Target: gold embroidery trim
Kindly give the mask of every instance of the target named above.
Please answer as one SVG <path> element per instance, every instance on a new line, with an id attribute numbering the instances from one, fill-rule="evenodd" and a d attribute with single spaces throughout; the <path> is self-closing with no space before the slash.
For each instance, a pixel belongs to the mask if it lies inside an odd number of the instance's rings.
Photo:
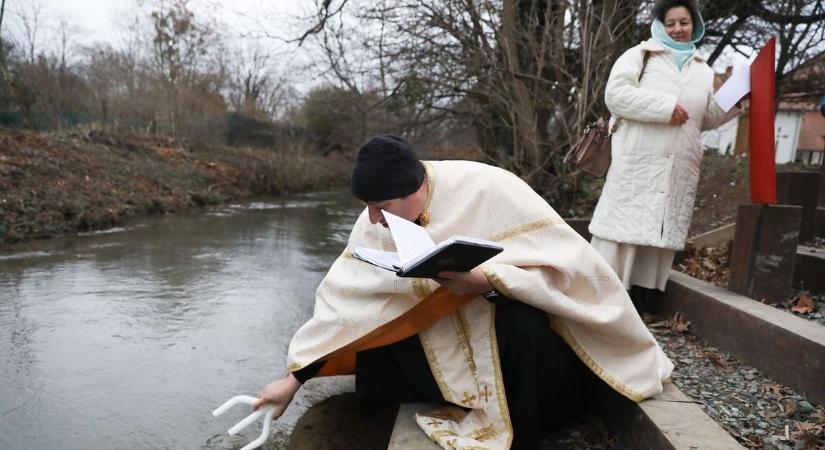
<path id="1" fill-rule="evenodd" d="M 495 307 L 491 304 L 492 311 L 491 314 L 490 334 L 491 353 L 493 360 L 494 373 L 496 388 L 496 394 L 499 404 L 499 408 L 504 424 L 505 429 L 508 433 L 507 440 L 502 448 L 511 448 L 513 437 L 513 430 L 504 388 L 501 370 L 499 353 L 495 328 Z"/>
<path id="2" fill-rule="evenodd" d="M 511 299 L 517 299 L 509 290 L 504 283 L 497 274 L 488 268 L 480 268 L 492 286 L 496 290 L 503 295 Z"/>
<path id="3" fill-rule="evenodd" d="M 468 435 L 473 439 L 480 441 L 484 441 L 497 435 L 497 433 L 493 424 L 473 431 Z"/>
<path id="4" fill-rule="evenodd" d="M 457 437 L 459 435 L 453 431 L 449 430 L 439 430 L 441 431 L 436 431 L 432 433 L 431 433 L 429 437 L 435 442 L 437 443 L 440 438 L 446 437 L 453 436 Z"/>
<path id="5" fill-rule="evenodd" d="M 413 289 L 415 294 L 419 297 L 419 300 L 423 299 L 430 295 L 433 291 L 428 283 L 428 279 L 420 278 L 414 278 L 412 282 Z"/>
<path id="6" fill-rule="evenodd" d="M 445 381 L 443 373 L 432 348 L 424 332 L 419 332 L 418 335 L 425 353 L 429 365 L 440 390 L 445 400 L 452 403 L 455 403 L 450 392 L 450 390 Z"/>
<path id="7" fill-rule="evenodd" d="M 425 416 L 443 420 L 449 420 L 454 422 L 458 422 L 462 421 L 465 417 L 467 413 L 463 410 L 455 406 L 449 405 L 444 407 L 443 407 L 423 415 Z"/>
<path id="8" fill-rule="evenodd" d="M 477 385 L 478 383 L 477 371 L 473 355 L 473 351 L 470 345 L 468 329 L 460 312 L 456 312 L 452 316 L 453 325 L 459 340 L 460 345 L 464 353 L 466 360 L 476 382 Z"/>
<path id="9" fill-rule="evenodd" d="M 435 189 L 435 171 L 428 162 L 421 162 L 425 170 L 427 182 L 427 196 L 423 210 L 419 217 L 421 226 L 426 227 L 431 220 L 431 215 L 429 208 Z"/>
<path id="10" fill-rule="evenodd" d="M 562 337 L 564 341 L 568 344 L 582 361 L 595 374 L 616 391 L 637 403 L 645 399 L 645 397 L 629 388 L 624 384 L 618 381 L 611 376 L 592 359 L 575 339 L 570 331 L 561 321 L 550 319 L 550 325 L 553 330 Z"/>
<path id="11" fill-rule="evenodd" d="M 498 242 L 510 239 L 519 235 L 529 233 L 543 228 L 565 223 L 561 218 L 550 218 L 518 226 L 487 238 L 487 240 Z"/>

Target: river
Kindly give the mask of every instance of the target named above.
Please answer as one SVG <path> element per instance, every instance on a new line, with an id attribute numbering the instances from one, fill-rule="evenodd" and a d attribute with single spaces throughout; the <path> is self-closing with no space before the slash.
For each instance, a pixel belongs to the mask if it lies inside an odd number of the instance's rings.
<path id="1" fill-rule="evenodd" d="M 0 252 L 0 449 L 238 449 L 257 436 L 255 425 L 242 435 L 230 439 L 225 431 L 248 413 L 246 407 L 237 407 L 217 419 L 210 412 L 235 394 L 255 394 L 263 385 L 285 373 L 285 358 L 291 335 L 312 313 L 315 289 L 335 257 L 344 249 L 350 227 L 361 209 L 345 192 L 317 193 L 222 206 L 209 212 L 147 219 L 104 232 L 17 245 Z M 351 377 L 309 381 L 279 422 L 266 449 L 283 448 L 296 419 L 315 401 L 354 388 Z"/>

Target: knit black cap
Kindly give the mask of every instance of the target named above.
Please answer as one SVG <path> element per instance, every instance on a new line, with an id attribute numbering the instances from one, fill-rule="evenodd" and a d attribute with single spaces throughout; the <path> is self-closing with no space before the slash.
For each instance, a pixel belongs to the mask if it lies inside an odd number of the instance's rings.
<path id="1" fill-rule="evenodd" d="M 351 190 L 354 196 L 363 201 L 380 201 L 405 197 L 417 191 L 420 187 L 425 177 L 424 167 L 408 142 L 397 136 L 386 134 L 381 134 L 372 138 L 360 148 L 352 176 Z"/>

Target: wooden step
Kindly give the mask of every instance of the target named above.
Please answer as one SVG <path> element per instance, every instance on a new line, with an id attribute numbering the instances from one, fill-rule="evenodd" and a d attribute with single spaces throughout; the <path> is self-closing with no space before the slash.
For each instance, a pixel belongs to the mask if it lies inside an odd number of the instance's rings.
<path id="1" fill-rule="evenodd" d="M 825 403 L 825 385 L 822 381 L 825 374 L 825 326 L 797 317 L 792 314 L 672 270 L 665 293 L 660 293 L 650 305 L 657 314 L 668 317 L 680 312 L 691 324 L 691 332 L 721 350 L 730 352 L 746 363 L 758 369 L 767 376 L 786 384 L 815 403 Z"/>

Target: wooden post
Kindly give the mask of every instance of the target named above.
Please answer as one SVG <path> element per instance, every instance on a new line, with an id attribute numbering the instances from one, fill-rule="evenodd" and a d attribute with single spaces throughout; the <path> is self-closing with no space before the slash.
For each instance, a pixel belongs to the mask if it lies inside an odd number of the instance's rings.
<path id="1" fill-rule="evenodd" d="M 822 182 L 820 173 L 813 171 L 798 172 L 781 172 L 777 173 L 777 199 L 779 204 L 788 205 L 795 205 L 802 206 L 802 211 L 799 240 L 800 244 L 809 241 L 814 237 L 814 224 L 816 215 L 819 187 Z"/>
<path id="2" fill-rule="evenodd" d="M 819 185 L 818 206 L 825 207 L 825 147 L 823 149 L 822 159 L 820 165 L 820 181 Z M 825 141 L 825 136 L 823 136 L 823 140 Z"/>
<path id="3" fill-rule="evenodd" d="M 728 289 L 749 297 L 774 303 L 785 300 L 792 285 L 802 211 L 802 207 L 786 205 L 760 205 L 751 204 L 738 206 L 736 228 L 730 262 L 730 277 Z"/>

